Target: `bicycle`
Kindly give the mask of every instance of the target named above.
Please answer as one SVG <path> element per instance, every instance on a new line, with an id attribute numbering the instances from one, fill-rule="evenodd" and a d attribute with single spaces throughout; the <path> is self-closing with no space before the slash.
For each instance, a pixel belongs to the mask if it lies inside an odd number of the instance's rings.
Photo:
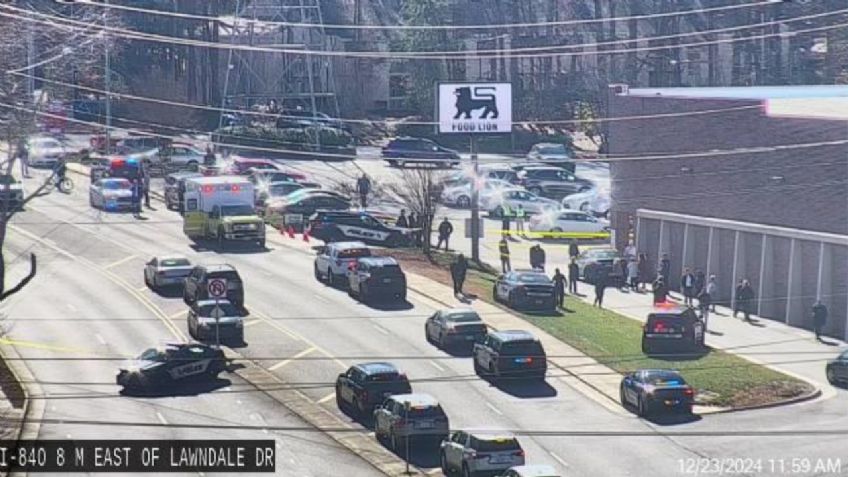
<path id="1" fill-rule="evenodd" d="M 74 185 L 73 181 L 69 177 L 65 177 L 59 182 L 57 187 L 57 174 L 52 174 L 48 180 L 47 186 L 49 190 L 53 190 L 54 188 L 58 188 L 62 193 L 68 194 L 74 189 Z"/>

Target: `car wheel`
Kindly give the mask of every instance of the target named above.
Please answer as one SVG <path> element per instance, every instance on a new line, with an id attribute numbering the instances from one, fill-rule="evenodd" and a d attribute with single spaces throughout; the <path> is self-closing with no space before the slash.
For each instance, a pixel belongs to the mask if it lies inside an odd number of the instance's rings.
<path id="1" fill-rule="evenodd" d="M 831 366 L 826 369 L 826 375 L 828 382 L 832 385 L 838 384 L 837 383 L 837 379 L 834 371 Z"/>
<path id="2" fill-rule="evenodd" d="M 644 399 L 640 394 L 637 400 L 637 412 L 638 416 L 643 417 L 647 416 L 647 405 Z"/>
<path id="3" fill-rule="evenodd" d="M 338 409 L 344 413 L 345 411 L 345 403 L 341 396 L 341 394 L 339 388 L 336 388 L 335 395 L 336 404 Z"/>
<path id="4" fill-rule="evenodd" d="M 405 166 L 406 162 L 401 160 L 397 160 L 399 161 L 396 161 L 396 165 L 400 168 L 406 167 Z"/>
<path id="5" fill-rule="evenodd" d="M 188 161 L 186 165 L 190 171 L 197 171 L 198 169 L 198 163 L 199 162 L 191 160 L 193 161 Z"/>
<path id="6" fill-rule="evenodd" d="M 440 452 L 440 467 L 444 475 L 447 476 L 451 475 L 451 474 L 447 461 L 446 456 L 443 451 L 441 454 Z"/>
<path id="7" fill-rule="evenodd" d="M 461 195 L 456 199 L 456 203 L 458 207 L 462 208 L 466 208 L 470 207 L 471 203 L 471 198 L 467 196 L 463 195 Z"/>
<path id="8" fill-rule="evenodd" d="M 352 405 L 356 412 L 358 417 L 362 418 L 366 417 L 366 410 L 363 404 L 360 400 L 356 399 L 355 398 L 352 404 Z"/>
<path id="9" fill-rule="evenodd" d="M 507 305 L 511 308 L 515 308 L 516 306 L 514 295 L 514 294 L 511 290 L 508 296 L 507 301 Z"/>
<path id="10" fill-rule="evenodd" d="M 487 371 L 487 376 L 490 380 L 495 381 L 497 381 L 499 377 L 492 363 L 490 363 L 488 368 Z"/>
<path id="11" fill-rule="evenodd" d="M 533 186 L 535 187 L 530 187 L 528 190 L 529 192 L 535 194 L 533 195 L 541 196 L 543 191 L 542 188 L 541 188 L 537 186 Z"/>
<path id="12" fill-rule="evenodd" d="M 406 298 L 407 294 L 406 290 L 402 291 L 397 295 L 397 297 L 399 302 L 404 303 L 406 302 Z"/>
<path id="13" fill-rule="evenodd" d="M 438 343 L 438 347 L 442 349 L 443 349 L 446 347 L 445 338 L 444 334 L 442 333 L 439 334 Z"/>
<path id="14" fill-rule="evenodd" d="M 586 192 L 590 190 L 590 187 L 586 186 L 584 186 L 579 189 L 578 188 L 578 193 Z"/>
<path id="15" fill-rule="evenodd" d="M 144 273 L 144 283 L 149 289 L 151 286 L 151 284 L 146 271 Z"/>
<path id="16" fill-rule="evenodd" d="M 361 302 L 366 303 L 370 300 L 370 294 L 368 290 L 367 285 L 362 285 L 359 291 L 358 295 Z"/>
<path id="17" fill-rule="evenodd" d="M 258 241 L 258 247 L 261 249 L 265 249 L 266 247 L 266 243 L 265 239 L 262 239 Z"/>
<path id="18" fill-rule="evenodd" d="M 473 364 L 473 368 L 476 376 L 481 376 L 483 372 L 483 368 L 479 365 L 475 357 L 472 356 Z"/>
<path id="19" fill-rule="evenodd" d="M 641 346 L 642 353 L 648 355 L 650 354 L 652 350 L 651 349 L 647 344 L 643 342 Z"/>
<path id="20" fill-rule="evenodd" d="M 588 212 L 589 208 L 589 203 L 587 202 L 585 202 L 580 205 L 579 210 L 584 212 Z"/>
<path id="21" fill-rule="evenodd" d="M 322 281 L 322 278 L 320 274 L 316 263 L 313 266 L 314 272 L 314 276 L 317 281 Z"/>
<path id="22" fill-rule="evenodd" d="M 493 299 L 496 303 L 500 303 L 501 301 L 498 295 L 497 290 L 497 286 L 493 286 L 492 294 L 493 298 Z"/>
<path id="23" fill-rule="evenodd" d="M 620 402 L 623 407 L 627 408 L 628 404 L 626 399 L 625 392 L 623 384 L 622 384 L 619 389 L 620 393 Z"/>

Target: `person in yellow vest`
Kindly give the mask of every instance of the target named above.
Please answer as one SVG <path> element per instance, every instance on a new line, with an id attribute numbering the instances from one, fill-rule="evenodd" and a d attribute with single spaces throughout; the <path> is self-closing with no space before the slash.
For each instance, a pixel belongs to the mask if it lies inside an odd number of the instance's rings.
<path id="1" fill-rule="evenodd" d="M 502 272 L 505 273 L 511 271 L 510 254 L 508 243 L 506 237 L 502 237 L 500 241 L 499 246 L 500 257 L 502 268 Z"/>
<path id="2" fill-rule="evenodd" d="M 501 208 L 502 208 L 502 236 L 506 237 L 510 237 L 510 223 L 513 212 L 507 204 L 503 204 Z"/>

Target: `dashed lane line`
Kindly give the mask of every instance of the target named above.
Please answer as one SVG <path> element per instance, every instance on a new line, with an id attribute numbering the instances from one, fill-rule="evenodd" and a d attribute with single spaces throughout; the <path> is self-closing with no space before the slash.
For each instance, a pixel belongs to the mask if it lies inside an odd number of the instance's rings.
<path id="1" fill-rule="evenodd" d="M 301 351 L 290 358 L 283 360 L 273 365 L 268 368 L 269 371 L 274 371 L 279 369 L 289 364 L 295 360 L 303 357 L 317 350 L 315 347 L 310 347 L 305 350 Z"/>
<path id="2" fill-rule="evenodd" d="M 381 326 L 372 323 L 372 327 L 382 334 L 386 335 L 390 335 L 390 332 L 386 329 Z"/>
<path id="3" fill-rule="evenodd" d="M 159 412 L 158 411 L 155 413 L 157 418 L 163 425 L 167 425 L 169 424 L 165 417 Z"/>
<path id="4" fill-rule="evenodd" d="M 433 360 L 428 360 L 428 363 L 435 368 L 441 372 L 444 372 L 445 370 L 443 367 Z"/>
<path id="5" fill-rule="evenodd" d="M 348 365 L 332 355 L 333 354 L 321 347 L 307 338 L 281 325 L 263 313 L 255 309 L 251 309 L 250 312 L 255 315 L 261 320 L 270 326 L 293 339 L 300 341 L 313 348 L 333 361 L 343 369 L 347 369 Z"/>
<path id="6" fill-rule="evenodd" d="M 502 416 L 503 414 L 500 410 L 490 403 L 489 402 L 485 402 L 485 405 L 490 409 L 497 414 Z"/>
<path id="7" fill-rule="evenodd" d="M 555 453 L 551 451 L 549 451 L 549 453 L 553 459 L 554 459 L 563 466 L 566 467 L 570 467 L 570 465 L 561 457 Z"/>
<path id="8" fill-rule="evenodd" d="M 138 257 L 136 256 L 138 255 L 129 255 L 129 256 L 111 263 L 105 266 L 104 269 L 108 270 L 109 269 L 119 266 L 128 262 Z"/>
<path id="9" fill-rule="evenodd" d="M 321 404 L 325 403 L 331 400 L 336 396 L 335 392 L 333 392 L 316 401 L 316 403 Z"/>

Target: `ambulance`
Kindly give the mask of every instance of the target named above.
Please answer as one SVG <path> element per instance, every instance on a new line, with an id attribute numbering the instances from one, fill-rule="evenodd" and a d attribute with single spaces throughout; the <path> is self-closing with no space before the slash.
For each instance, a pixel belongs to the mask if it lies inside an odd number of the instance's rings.
<path id="1" fill-rule="evenodd" d="M 215 240 L 219 249 L 224 247 L 228 241 L 256 242 L 261 248 L 265 248 L 265 223 L 256 213 L 254 207 L 254 185 L 244 177 L 229 176 L 201 177 L 189 178 L 185 180 L 185 190 L 183 199 L 184 221 L 183 229 L 185 234 L 193 240 Z"/>

